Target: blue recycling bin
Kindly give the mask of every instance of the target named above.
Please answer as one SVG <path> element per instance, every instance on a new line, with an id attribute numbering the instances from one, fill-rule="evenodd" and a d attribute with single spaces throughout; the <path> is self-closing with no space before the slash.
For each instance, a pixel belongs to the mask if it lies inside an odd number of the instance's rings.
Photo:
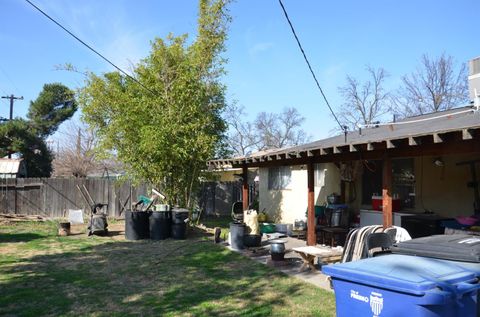
<path id="1" fill-rule="evenodd" d="M 447 261 L 445 262 L 450 262 L 463 268 L 466 270 L 473 272 L 477 277 L 479 280 L 480 278 L 480 263 L 467 262 L 453 261 Z M 475 300 L 477 304 L 477 309 L 476 307 L 477 313 L 473 316 L 480 317 L 480 291 L 478 291 Z"/>
<path id="2" fill-rule="evenodd" d="M 424 317 L 434 317 L 475 316 L 477 291 L 480 287 L 479 281 L 472 271 L 448 261 L 404 255 L 393 254 L 346 263 L 330 265 L 321 268 L 324 274 L 331 276 L 336 298 L 336 309 L 337 317 L 358 316 L 391 317 L 395 316 Z"/>

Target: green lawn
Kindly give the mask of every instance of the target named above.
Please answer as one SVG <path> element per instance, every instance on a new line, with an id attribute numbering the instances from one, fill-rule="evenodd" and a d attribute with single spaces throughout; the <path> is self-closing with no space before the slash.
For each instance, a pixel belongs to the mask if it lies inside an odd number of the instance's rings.
<path id="1" fill-rule="evenodd" d="M 83 234 L 61 237 L 56 237 L 56 222 L 0 224 L 0 315 L 15 316 L 227 316 L 335 316 L 333 294 L 285 275 L 215 244 L 198 234 L 185 241 L 170 240 L 155 242 L 147 241 L 135 242 L 124 241 L 122 236 L 104 237 L 87 237 Z"/>

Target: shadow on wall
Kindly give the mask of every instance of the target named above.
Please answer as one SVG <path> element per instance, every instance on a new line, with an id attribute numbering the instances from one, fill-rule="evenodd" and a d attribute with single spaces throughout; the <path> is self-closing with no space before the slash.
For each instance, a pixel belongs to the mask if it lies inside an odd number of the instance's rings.
<path id="1" fill-rule="evenodd" d="M 281 207 L 283 198 L 283 194 L 281 190 L 276 191 L 272 190 L 268 190 L 268 199 L 269 205 L 265 207 L 266 206 L 262 206 L 262 209 L 266 209 L 263 211 L 268 215 L 269 219 L 269 221 L 280 223 L 282 218 L 282 211 Z"/>
<path id="2" fill-rule="evenodd" d="M 333 164 L 327 164 L 324 169 L 324 180 L 319 192 L 316 198 L 315 205 L 325 205 L 327 201 L 327 196 L 333 193 L 339 194 L 340 190 L 340 178 L 338 168 Z"/>

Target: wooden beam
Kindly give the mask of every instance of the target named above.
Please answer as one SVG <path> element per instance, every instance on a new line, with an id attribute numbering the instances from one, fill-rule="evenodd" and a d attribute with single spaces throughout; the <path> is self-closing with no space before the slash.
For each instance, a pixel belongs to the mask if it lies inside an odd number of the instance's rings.
<path id="1" fill-rule="evenodd" d="M 316 234 L 315 230 L 316 228 L 316 223 L 314 203 L 314 165 L 311 161 L 307 165 L 307 170 L 308 192 L 308 198 L 307 203 L 308 201 L 307 224 L 307 245 L 312 246 L 316 246 Z"/>
<path id="2" fill-rule="evenodd" d="M 307 157 L 313 157 L 314 156 L 313 151 L 309 151 L 311 150 L 307 151 Z"/>
<path id="3" fill-rule="evenodd" d="M 411 136 L 408 138 L 408 142 L 409 146 L 416 146 L 421 144 L 420 139 L 417 137 L 411 137 Z"/>
<path id="4" fill-rule="evenodd" d="M 302 156 L 301 157 L 301 152 L 297 152 L 296 154 L 296 158 L 301 158 Z"/>
<path id="5" fill-rule="evenodd" d="M 473 135 L 472 130 L 468 129 L 463 129 L 462 132 L 462 140 L 469 140 L 473 139 Z"/>
<path id="6" fill-rule="evenodd" d="M 328 154 L 324 148 L 320 148 L 320 155 L 327 155 Z"/>
<path id="7" fill-rule="evenodd" d="M 420 141 L 418 146 L 413 147 L 406 144 L 404 145 L 397 144 L 396 148 L 389 149 L 383 148 L 379 148 L 369 151 L 365 149 L 361 149 L 361 146 L 357 145 L 358 152 L 348 152 L 337 154 L 325 154 L 320 156 L 296 158 L 286 160 L 282 157 L 279 159 L 269 162 L 247 163 L 248 167 L 264 167 L 285 166 L 302 165 L 306 164 L 311 160 L 315 163 L 322 163 L 341 162 L 361 160 L 382 160 L 386 152 L 390 158 L 401 158 L 427 156 L 442 156 L 454 154 L 471 154 L 480 155 L 480 138 L 474 133 L 474 138 L 470 140 L 461 140 L 461 133 L 459 133 L 459 138 L 455 140 L 450 140 L 444 137 L 445 141 L 442 143 L 433 143 L 428 144 Z M 243 162 L 233 167 L 242 168 Z"/>
<path id="8" fill-rule="evenodd" d="M 342 149 L 341 151 L 340 147 L 334 146 L 333 148 L 333 152 L 334 154 L 338 154 L 342 153 Z"/>
<path id="9" fill-rule="evenodd" d="M 383 209 L 382 207 L 383 213 L 383 227 L 386 228 L 391 227 L 393 223 L 392 220 L 392 165 L 391 158 L 388 157 L 383 160 L 383 178 L 382 201 Z"/>
<path id="10" fill-rule="evenodd" d="M 343 205 L 346 201 L 346 182 L 343 180 L 341 180 L 340 183 L 340 201 Z"/>
<path id="11" fill-rule="evenodd" d="M 434 133 L 433 136 L 433 142 L 436 143 L 441 143 L 443 142 L 443 138 L 437 133 Z"/>
<path id="12" fill-rule="evenodd" d="M 386 145 L 387 149 L 395 148 L 396 146 L 393 142 L 392 140 L 386 140 Z"/>
<path id="13" fill-rule="evenodd" d="M 243 180 L 242 187 L 243 206 L 243 210 L 248 210 L 249 202 L 249 194 L 248 175 L 248 169 L 246 164 L 244 164 L 242 168 L 242 176 Z"/>
<path id="14" fill-rule="evenodd" d="M 350 144 L 349 147 L 349 151 L 352 152 L 357 152 L 357 146 L 352 144 Z"/>
<path id="15" fill-rule="evenodd" d="M 367 143 L 367 151 L 373 151 L 375 149 L 373 145 L 373 143 Z"/>

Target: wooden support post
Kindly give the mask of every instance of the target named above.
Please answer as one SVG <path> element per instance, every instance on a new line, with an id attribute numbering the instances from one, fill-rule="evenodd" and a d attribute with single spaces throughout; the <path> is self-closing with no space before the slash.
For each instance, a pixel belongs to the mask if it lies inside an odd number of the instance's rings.
<path id="1" fill-rule="evenodd" d="M 243 192 L 242 194 L 243 200 L 243 210 L 248 210 L 249 202 L 249 194 L 248 175 L 248 169 L 246 165 L 243 165 L 242 172 L 243 184 L 242 188 Z"/>
<path id="2" fill-rule="evenodd" d="M 307 224 L 307 245 L 312 246 L 316 246 L 316 233 L 315 231 L 316 227 L 316 223 L 314 203 L 314 165 L 311 161 L 307 164 L 308 192 L 308 201 Z"/>
<path id="3" fill-rule="evenodd" d="M 383 218 L 383 228 L 387 228 L 392 226 L 392 165 L 391 158 L 388 157 L 383 160 L 383 188 L 382 192 Z"/>

